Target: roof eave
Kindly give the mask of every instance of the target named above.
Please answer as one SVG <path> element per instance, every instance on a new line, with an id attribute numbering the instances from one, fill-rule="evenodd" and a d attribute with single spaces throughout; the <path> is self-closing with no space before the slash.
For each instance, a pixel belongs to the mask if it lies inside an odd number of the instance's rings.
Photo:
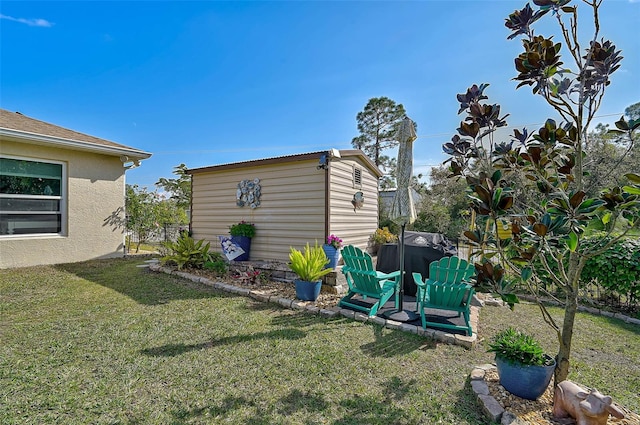
<path id="1" fill-rule="evenodd" d="M 232 169 L 236 169 L 245 167 L 270 165 L 275 164 L 286 163 L 294 161 L 311 160 L 317 160 L 321 154 L 327 154 L 331 156 L 333 150 L 319 151 L 306 153 L 261 159 L 229 163 L 211 166 L 200 167 L 186 170 L 187 174 L 191 175 L 210 172 L 218 172 Z M 359 157 L 367 168 L 379 178 L 383 176 L 383 174 L 370 158 L 365 155 L 363 151 L 359 150 L 339 150 L 339 157 Z"/>
<path id="2" fill-rule="evenodd" d="M 361 158 L 362 160 L 374 174 L 376 174 L 378 178 L 382 177 L 384 175 L 382 172 L 375 164 L 362 150 L 356 149 L 345 149 L 343 150 L 339 150 L 341 156 L 345 157 L 350 156 L 356 156 Z"/>
<path id="3" fill-rule="evenodd" d="M 186 172 L 191 175 L 210 172 L 215 172 L 254 166 L 262 166 L 276 164 L 287 163 L 295 161 L 313 160 L 317 161 L 320 154 L 325 153 L 325 151 L 317 151 L 308 153 L 282 156 L 276 157 L 252 160 L 209 166 L 188 169 Z"/>
<path id="4" fill-rule="evenodd" d="M 33 133 L 7 128 L 0 127 L 0 137 L 6 137 L 29 143 L 43 145 L 65 148 L 75 150 L 86 151 L 116 156 L 126 155 L 129 160 L 142 160 L 147 159 L 152 156 L 152 153 L 124 147 L 117 147 L 100 145 L 93 143 L 56 137 Z"/>

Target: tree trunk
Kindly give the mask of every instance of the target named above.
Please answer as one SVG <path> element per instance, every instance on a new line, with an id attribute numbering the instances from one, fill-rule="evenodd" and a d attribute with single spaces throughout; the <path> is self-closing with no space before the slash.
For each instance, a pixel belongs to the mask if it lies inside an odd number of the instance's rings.
<path id="1" fill-rule="evenodd" d="M 576 252 L 572 252 L 569 257 L 569 262 L 567 275 L 568 281 L 565 287 L 566 294 L 563 325 L 559 343 L 559 351 L 556 360 L 557 364 L 554 374 L 554 381 L 556 385 L 561 382 L 567 379 L 569 370 L 571 349 L 574 325 L 578 305 L 579 281 L 581 272 L 586 262 L 586 258 L 578 255 Z"/>
<path id="2" fill-rule="evenodd" d="M 556 385 L 561 382 L 567 379 L 569 368 L 569 361 L 571 350 L 574 323 L 577 310 L 577 298 L 578 292 L 568 286 L 567 291 L 563 325 L 559 343 L 559 351 L 556 359 L 557 363 L 554 375 L 554 381 Z"/>

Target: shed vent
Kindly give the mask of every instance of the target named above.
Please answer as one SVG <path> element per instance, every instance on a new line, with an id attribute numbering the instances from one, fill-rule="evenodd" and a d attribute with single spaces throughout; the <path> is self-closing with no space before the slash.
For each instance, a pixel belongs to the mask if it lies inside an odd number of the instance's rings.
<path id="1" fill-rule="evenodd" d="M 353 171 L 353 187 L 356 188 L 361 188 L 362 186 L 362 169 L 359 167 L 354 166 Z"/>

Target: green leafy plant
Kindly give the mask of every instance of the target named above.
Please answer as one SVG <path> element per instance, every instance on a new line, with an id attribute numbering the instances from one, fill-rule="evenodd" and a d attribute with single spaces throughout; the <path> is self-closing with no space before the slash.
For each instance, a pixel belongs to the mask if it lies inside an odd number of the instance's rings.
<path id="1" fill-rule="evenodd" d="M 290 261 L 289 266 L 292 271 L 297 274 L 302 281 L 315 282 L 319 280 L 325 275 L 333 271 L 333 268 L 323 268 L 330 262 L 321 246 L 318 246 L 317 241 L 314 247 L 312 247 L 307 243 L 303 252 L 291 247 L 289 257 Z"/>
<path id="2" fill-rule="evenodd" d="M 182 233 L 176 242 L 165 242 L 164 246 L 168 249 L 170 253 L 162 258 L 162 264 L 175 263 L 179 270 L 185 268 L 203 268 L 206 263 L 212 260 L 211 254 L 209 251 L 210 247 L 210 243 L 203 240 L 196 241 L 186 233 Z"/>
<path id="3" fill-rule="evenodd" d="M 228 271 L 228 265 L 224 260 L 221 254 L 217 252 L 210 252 L 210 260 L 206 261 L 203 266 L 204 269 L 211 271 L 218 276 L 224 276 Z"/>
<path id="4" fill-rule="evenodd" d="M 514 280 L 519 280 L 537 300 L 543 319 L 555 331 L 559 345 L 555 375 L 555 383 L 567 379 L 581 274 L 588 259 L 603 252 L 627 234 L 640 226 L 640 174 L 625 173 L 623 185 L 609 188 L 598 195 L 587 196 L 584 177 L 592 163 L 585 158 L 590 124 L 595 117 L 613 73 L 620 68 L 622 53 L 608 40 L 599 40 L 599 9 L 602 2 L 583 2 L 593 20 L 594 37 L 586 42 L 578 39 L 578 6 L 569 5 L 570 0 L 534 0 L 537 12 L 529 6 L 515 11 L 508 17 L 506 25 L 512 32 L 509 39 L 521 36 L 524 50 L 515 60 L 517 87 L 531 87 L 533 94 L 541 96 L 565 122 L 549 119 L 536 131 L 516 128 L 508 140 L 497 140 L 496 130 L 508 124 L 499 104 L 489 104 L 485 92 L 488 84 L 474 85 L 456 97 L 460 105 L 458 113 L 467 114 L 449 143 L 443 145 L 452 176 L 462 176 L 467 183 L 473 223 L 465 235 L 472 243 L 479 284 L 488 286 L 513 308 L 518 299 L 511 291 Z M 564 315 L 562 324 L 546 308 L 542 297 L 554 296 L 544 291 L 546 280 L 554 283 L 564 294 Z M 561 42 L 534 33 L 533 24 L 545 15 L 552 16 L 559 27 Z M 640 127 L 640 119 L 621 117 L 614 132 L 631 141 Z M 597 221 L 611 238 L 591 246 L 584 243 L 585 232 Z M 495 222 L 508 222 L 511 228 L 504 240 L 498 237 Z"/>
<path id="5" fill-rule="evenodd" d="M 534 337 L 510 327 L 495 335 L 487 351 L 494 352 L 496 356 L 511 363 L 516 363 L 524 365 L 545 365 L 548 361 L 540 344 Z"/>
<path id="6" fill-rule="evenodd" d="M 230 231 L 229 232 L 231 236 L 242 236 L 252 238 L 255 236 L 256 229 L 254 224 L 242 220 L 238 223 L 234 224 L 229 227 Z"/>
<path id="7" fill-rule="evenodd" d="M 384 227 L 382 228 L 378 228 L 370 237 L 371 242 L 374 244 L 379 244 L 379 245 L 387 243 L 395 243 L 398 239 L 397 235 L 390 232 L 388 227 Z"/>
<path id="8" fill-rule="evenodd" d="M 627 238 L 618 240 L 605 251 L 588 259 L 582 272 L 581 281 L 586 283 L 592 280 L 597 280 L 599 285 L 608 290 L 616 292 L 636 300 L 640 299 L 640 239 Z M 590 237 L 585 240 L 585 246 L 589 246 L 596 245 L 601 242 L 601 238 L 594 237 Z"/>

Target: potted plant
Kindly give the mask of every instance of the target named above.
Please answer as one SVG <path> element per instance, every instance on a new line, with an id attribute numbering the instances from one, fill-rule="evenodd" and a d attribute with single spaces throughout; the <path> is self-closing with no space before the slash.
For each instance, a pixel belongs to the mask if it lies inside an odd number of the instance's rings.
<path id="1" fill-rule="evenodd" d="M 292 271 L 298 275 L 299 279 L 295 280 L 296 294 L 298 299 L 306 301 L 315 301 L 319 295 L 322 283 L 321 277 L 333 271 L 333 269 L 324 267 L 329 261 L 323 249 L 316 242 L 315 246 L 311 247 L 308 242 L 303 252 L 291 247 L 289 257 L 290 261 L 289 266 Z"/>
<path id="2" fill-rule="evenodd" d="M 510 327 L 495 335 L 487 351 L 495 353 L 495 358 L 501 385 L 512 394 L 525 399 L 535 400 L 542 395 L 547 388 L 553 375 L 556 363 L 554 359 L 545 353 L 537 340 L 531 336 Z"/>
<path id="3" fill-rule="evenodd" d="M 396 243 L 398 239 L 396 235 L 390 232 L 388 227 L 382 227 L 384 228 L 379 228 L 370 236 L 371 254 L 377 254 L 379 249 L 382 244 L 391 243 Z"/>
<path id="4" fill-rule="evenodd" d="M 243 220 L 238 223 L 234 224 L 229 227 L 229 231 L 232 241 L 241 247 L 244 253 L 234 259 L 237 261 L 245 261 L 249 260 L 251 240 L 255 235 L 255 225 Z"/>
<path id="5" fill-rule="evenodd" d="M 327 239 L 327 243 L 323 245 L 323 249 L 330 262 L 324 267 L 334 269 L 338 263 L 340 254 L 340 250 L 343 245 L 343 240 L 332 233 Z"/>

